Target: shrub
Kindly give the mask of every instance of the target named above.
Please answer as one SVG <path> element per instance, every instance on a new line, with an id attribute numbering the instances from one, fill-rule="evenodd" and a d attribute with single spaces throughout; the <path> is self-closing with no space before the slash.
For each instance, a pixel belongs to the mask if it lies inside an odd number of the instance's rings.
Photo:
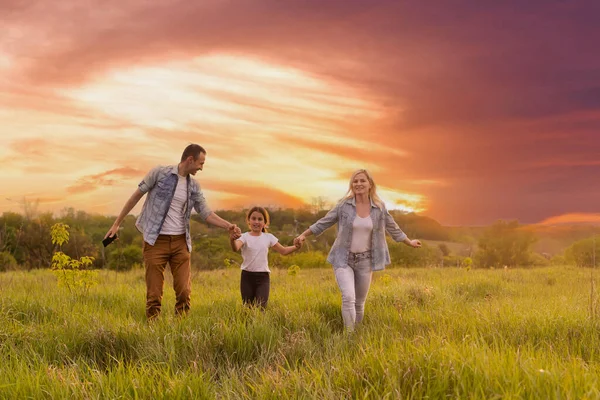
<path id="1" fill-rule="evenodd" d="M 392 263 L 395 265 L 410 267 L 425 267 L 439 265 L 440 263 L 441 252 L 437 246 L 429 246 L 425 244 L 419 249 L 415 249 L 405 245 L 405 244 L 392 241 L 393 240 L 388 239 L 388 246 Z"/>
<path id="2" fill-rule="evenodd" d="M 191 262 L 192 268 L 202 270 L 209 270 L 225 268 L 225 259 L 234 259 L 239 258 L 237 254 L 231 251 L 228 236 L 212 236 L 204 235 L 193 240 L 193 250 L 191 256 Z"/>
<path id="3" fill-rule="evenodd" d="M 466 257 L 462 262 L 461 266 L 462 265 L 468 271 L 472 268 L 473 262 L 472 258 L 468 257 Z"/>
<path id="4" fill-rule="evenodd" d="M 595 238 L 588 238 L 576 242 L 569 247 L 565 252 L 566 261 L 571 264 L 581 267 L 591 267 L 600 265 L 600 240 L 596 240 Z"/>
<path id="5" fill-rule="evenodd" d="M 538 253 L 531 253 L 529 259 L 529 265 L 536 266 L 547 266 L 552 262 L 542 255 Z"/>
<path id="6" fill-rule="evenodd" d="M 18 265 L 16 260 L 14 256 L 8 252 L 4 251 L 5 252 L 0 252 L 0 271 L 7 271 L 17 269 Z"/>
<path id="7" fill-rule="evenodd" d="M 449 256 L 444 256 L 443 259 L 443 266 L 446 267 L 459 267 L 463 264 L 464 257 L 453 255 Z"/>
<path id="8" fill-rule="evenodd" d="M 498 221 L 485 230 L 479 240 L 479 249 L 476 254 L 476 264 L 480 267 L 494 267 L 527 265 L 530 253 L 530 248 L 537 238 L 533 232 L 527 230 L 516 221 L 507 222 L 505 221 Z"/>
<path id="9" fill-rule="evenodd" d="M 292 276 L 296 276 L 300 270 L 300 267 L 297 265 L 293 265 L 288 268 L 288 275 Z"/>
<path id="10" fill-rule="evenodd" d="M 125 271 L 130 270 L 137 264 L 143 264 L 143 250 L 137 245 L 132 244 L 115 250 L 110 254 L 109 261 L 109 268 L 114 270 L 121 271 Z"/>
<path id="11" fill-rule="evenodd" d="M 94 257 L 83 256 L 79 259 L 73 259 L 60 250 L 63 244 L 69 242 L 69 226 L 63 223 L 56 223 L 51 228 L 51 237 L 53 245 L 58 245 L 60 251 L 55 251 L 52 257 L 51 268 L 57 278 L 59 286 L 65 287 L 71 292 L 86 293 L 89 288 L 98 283 L 97 275 L 95 271 L 90 271 L 85 269 L 93 264 Z"/>

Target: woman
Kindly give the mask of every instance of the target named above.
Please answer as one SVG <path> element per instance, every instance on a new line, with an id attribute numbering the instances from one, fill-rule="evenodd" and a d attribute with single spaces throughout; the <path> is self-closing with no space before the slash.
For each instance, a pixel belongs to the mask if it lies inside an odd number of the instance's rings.
<path id="1" fill-rule="evenodd" d="M 371 176 L 366 170 L 362 169 L 352 174 L 346 196 L 329 212 L 295 239 L 293 244 L 301 246 L 307 237 L 313 234 L 317 236 L 337 222 L 338 226 L 337 237 L 326 260 L 333 265 L 337 282 L 342 294 L 342 316 L 347 329 L 352 332 L 356 324 L 362 321 L 364 314 L 364 307 L 372 277 L 372 271 L 383 270 L 391 261 L 385 237 L 386 230 L 394 240 L 415 248 L 421 247 L 420 240 L 410 240 L 398 226 L 377 194 L 376 185 Z"/>

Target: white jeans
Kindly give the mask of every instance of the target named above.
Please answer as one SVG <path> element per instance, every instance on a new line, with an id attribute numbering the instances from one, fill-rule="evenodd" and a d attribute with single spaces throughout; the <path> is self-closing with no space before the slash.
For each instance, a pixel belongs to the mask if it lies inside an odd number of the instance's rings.
<path id="1" fill-rule="evenodd" d="M 355 261 L 349 259 L 348 266 L 335 269 L 336 280 L 341 291 L 342 295 L 342 315 L 345 327 L 350 331 L 354 330 L 354 326 L 362 321 L 364 314 L 364 308 L 371 282 L 372 274 L 370 257 Z"/>

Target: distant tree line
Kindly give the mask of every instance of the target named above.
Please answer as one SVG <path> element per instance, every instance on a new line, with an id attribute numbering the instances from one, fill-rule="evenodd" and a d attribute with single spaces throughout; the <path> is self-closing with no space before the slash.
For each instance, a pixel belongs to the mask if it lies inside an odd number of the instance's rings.
<path id="1" fill-rule="evenodd" d="M 452 228 L 443 226 L 431 218 L 398 211 L 390 211 L 394 218 L 405 232 L 411 237 L 422 239 L 425 243 L 422 249 L 416 251 L 398 243 L 388 240 L 392 261 L 396 265 L 409 267 L 424 266 L 512 267 L 517 266 L 560 264 L 566 263 L 586 267 L 600 265 L 600 243 L 593 237 L 575 242 L 562 253 L 551 258 L 530 250 L 537 239 L 536 232 L 515 221 L 499 221 L 487 227 L 473 228 Z M 28 208 L 25 213 L 5 212 L 0 217 L 0 271 L 19 269 L 27 270 L 50 267 L 53 253 L 56 249 L 51 240 L 50 227 L 59 221 L 69 226 L 70 239 L 61 250 L 69 256 L 78 259 L 84 255 L 95 258 L 92 267 L 97 269 L 126 270 L 142 267 L 143 238 L 135 227 L 135 216 L 129 215 L 122 223 L 118 241 L 105 248 L 100 244 L 115 217 L 91 214 L 68 207 L 56 216 L 50 213 L 37 213 Z M 197 269 L 216 269 L 238 264 L 242 261 L 240 255 L 230 250 L 227 235 L 220 229 L 208 226 L 195 214 L 191 222 L 193 249 L 192 266 Z M 270 229 L 283 244 L 291 244 L 294 237 L 325 214 L 323 203 L 299 209 L 270 209 L 271 222 Z M 311 237 L 301 251 L 287 257 L 281 257 L 276 254 L 271 255 L 271 263 L 275 268 L 296 265 L 302 268 L 327 267 L 326 256 L 336 236 L 334 227 L 318 237 Z M 219 210 L 218 214 L 246 229 L 245 210 Z M 463 243 L 461 250 L 451 248 L 451 242 Z"/>

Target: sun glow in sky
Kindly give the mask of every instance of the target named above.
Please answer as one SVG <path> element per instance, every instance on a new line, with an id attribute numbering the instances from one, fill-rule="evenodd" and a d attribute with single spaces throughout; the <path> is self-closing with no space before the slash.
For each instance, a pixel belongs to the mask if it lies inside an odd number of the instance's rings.
<path id="1" fill-rule="evenodd" d="M 88 1 L 60 0 L 52 4 L 40 1 L 0 3 L 0 21 L 4 30 L 0 40 L 0 211 L 22 211 L 24 202 L 39 202 L 39 209 L 58 212 L 67 207 L 115 216 L 151 167 L 177 163 L 186 144 L 199 143 L 208 150 L 205 170 L 196 175 L 212 209 L 237 208 L 259 204 L 274 207 L 300 207 L 322 197 L 332 204 L 346 193 L 351 172 L 362 167 L 370 170 L 388 208 L 421 213 L 450 225 L 482 225 L 501 219 L 518 219 L 529 224 L 544 221 L 597 222 L 600 186 L 591 184 L 599 176 L 600 132 L 600 57 L 591 39 L 600 35 L 591 4 L 532 2 L 523 13 L 502 2 L 484 2 L 473 5 L 402 3 L 386 0 L 367 2 L 267 2 L 209 2 L 109 0 L 95 13 Z"/>
<path id="2" fill-rule="evenodd" d="M 116 214 L 129 193 L 133 191 L 145 172 L 155 164 L 176 163 L 182 148 L 190 142 L 201 143 L 208 151 L 206 170 L 197 176 L 214 208 L 237 208 L 260 204 L 300 207 L 318 197 L 325 197 L 332 203 L 342 196 L 347 187 L 347 178 L 359 164 L 342 154 L 332 155 L 317 148 L 293 146 L 294 139 L 308 139 L 327 147 L 342 145 L 346 151 L 365 149 L 392 157 L 405 157 L 407 152 L 371 143 L 368 138 L 344 137 L 344 120 L 352 119 L 354 125 L 367 124 L 382 117 L 381 106 L 363 99 L 352 88 L 318 79 L 296 69 L 274 65 L 247 57 L 228 55 L 211 55 L 161 64 L 112 70 L 83 85 L 58 88 L 53 92 L 62 100 L 75 106 L 82 117 L 41 113 L 31 122 L 25 115 L 5 121 L 33 134 L 10 142 L 9 146 L 32 161 L 20 160 L 27 172 L 47 173 L 45 149 L 51 149 L 53 178 L 36 184 L 38 190 L 26 194 L 31 201 L 40 198 L 45 207 L 55 210 L 68 206 L 85 207 L 91 210 Z M 387 187 L 380 192 L 391 201 L 389 208 L 422 211 L 422 196 Z M 109 180 L 101 178 L 104 172 L 120 168 L 129 168 L 130 175 Z M 19 193 L 17 181 L 8 203 L 15 206 Z M 361 163 L 360 167 L 379 169 L 375 163 Z"/>

